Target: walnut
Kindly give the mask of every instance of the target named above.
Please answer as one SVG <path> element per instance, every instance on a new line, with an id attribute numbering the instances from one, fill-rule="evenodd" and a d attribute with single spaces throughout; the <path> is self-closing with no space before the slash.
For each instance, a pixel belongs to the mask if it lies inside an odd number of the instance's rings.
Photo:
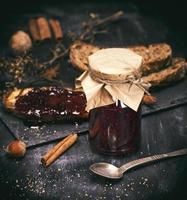
<path id="1" fill-rule="evenodd" d="M 26 32 L 22 31 L 19 31 L 12 35 L 12 36 L 9 43 L 11 49 L 13 53 L 17 55 L 18 54 L 22 54 L 26 52 L 31 49 L 32 45 L 32 42 L 30 37 Z"/>

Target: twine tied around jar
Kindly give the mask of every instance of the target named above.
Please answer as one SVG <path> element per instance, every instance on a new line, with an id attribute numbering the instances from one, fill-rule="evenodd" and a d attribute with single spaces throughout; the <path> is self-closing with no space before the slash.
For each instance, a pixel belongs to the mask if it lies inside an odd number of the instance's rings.
<path id="1" fill-rule="evenodd" d="M 141 78 L 142 76 L 141 72 L 137 71 L 139 70 L 134 70 L 132 74 L 126 75 L 126 77 L 121 79 L 115 80 L 110 80 L 103 77 L 102 73 L 98 74 L 95 70 L 90 70 L 90 75 L 92 79 L 100 83 L 106 84 L 107 85 L 118 84 L 122 84 L 129 83 L 130 85 L 134 84 L 142 90 L 148 95 L 150 95 L 149 91 L 147 90 L 150 88 L 151 84 L 142 80 Z"/>

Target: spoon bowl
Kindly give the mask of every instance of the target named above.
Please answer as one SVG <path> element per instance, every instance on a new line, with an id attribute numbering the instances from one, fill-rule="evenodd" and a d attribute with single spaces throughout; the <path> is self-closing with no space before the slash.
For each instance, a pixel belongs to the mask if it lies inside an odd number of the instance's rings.
<path id="1" fill-rule="evenodd" d="M 107 163 L 96 163 L 90 166 L 90 170 L 96 174 L 107 178 L 118 179 L 122 178 L 123 177 L 123 173 L 120 172 L 119 168 L 111 164 Z"/>
<path id="2" fill-rule="evenodd" d="M 147 157 L 135 160 L 127 163 L 123 165 L 119 168 L 111 164 L 107 163 L 96 163 L 90 166 L 90 170 L 96 174 L 107 178 L 114 179 L 119 179 L 123 177 L 123 173 L 132 168 L 156 161 L 177 156 L 186 155 L 187 153 L 187 148 L 183 149 L 182 149 L 168 153 L 160 154 Z"/>

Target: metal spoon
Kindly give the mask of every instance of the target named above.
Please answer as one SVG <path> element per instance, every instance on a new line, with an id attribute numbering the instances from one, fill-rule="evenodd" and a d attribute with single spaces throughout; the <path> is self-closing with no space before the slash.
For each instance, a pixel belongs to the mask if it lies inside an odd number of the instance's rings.
<path id="1" fill-rule="evenodd" d="M 129 162 L 125 164 L 120 167 L 119 168 L 111 164 L 107 163 L 96 163 L 90 166 L 90 170 L 96 174 L 101 176 L 113 179 L 119 179 L 123 177 L 123 173 L 132 168 L 156 161 L 164 159 L 187 154 L 187 148 L 183 149 L 175 151 L 168 153 L 151 156 L 139 159 Z"/>

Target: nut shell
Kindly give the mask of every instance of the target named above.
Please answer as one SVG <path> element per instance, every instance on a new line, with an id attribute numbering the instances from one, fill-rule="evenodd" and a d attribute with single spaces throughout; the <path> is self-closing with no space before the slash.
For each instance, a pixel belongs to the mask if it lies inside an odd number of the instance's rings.
<path id="1" fill-rule="evenodd" d="M 19 31 L 17 32 L 13 35 L 12 36 L 9 43 L 11 49 L 14 54 L 22 54 L 26 52 L 32 48 L 32 42 L 30 37 L 26 32 L 22 31 Z"/>
<path id="2" fill-rule="evenodd" d="M 13 141 L 8 145 L 6 150 L 8 154 L 9 153 L 11 156 L 18 157 L 23 157 L 25 155 L 26 151 L 26 144 L 23 142 L 18 140 L 14 140 L 16 141 Z"/>

